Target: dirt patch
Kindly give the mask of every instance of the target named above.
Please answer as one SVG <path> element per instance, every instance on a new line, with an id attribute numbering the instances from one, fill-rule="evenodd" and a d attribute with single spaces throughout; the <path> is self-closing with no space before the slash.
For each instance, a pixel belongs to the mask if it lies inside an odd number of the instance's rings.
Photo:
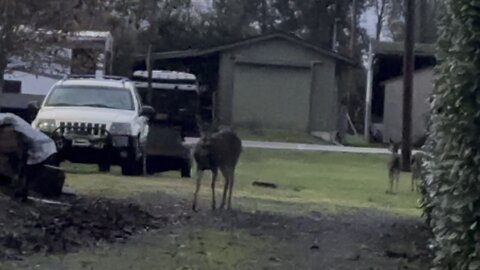
<path id="1" fill-rule="evenodd" d="M 384 270 L 411 269 L 429 269 L 430 258 L 427 248 L 429 233 L 419 218 L 415 218 L 396 215 L 381 211 L 366 209 L 349 209 L 341 214 L 314 212 L 304 216 L 287 216 L 270 213 L 249 213 L 240 211 L 226 212 L 210 212 L 208 205 L 203 205 L 204 210 L 196 214 L 190 212 L 190 201 L 181 202 L 163 194 L 145 195 L 138 199 L 139 203 L 149 208 L 149 212 L 159 215 L 175 212 L 180 213 L 185 217 L 175 228 L 183 226 L 190 228 L 194 227 L 212 229 L 233 233 L 238 230 L 244 231 L 259 239 L 272 240 L 275 244 L 271 245 L 264 254 L 256 253 L 258 257 L 265 257 L 267 264 L 257 265 L 256 269 L 332 269 L 339 270 L 364 269 L 373 270 L 380 269 Z M 185 235 L 190 231 L 183 231 Z M 240 267 L 234 269 L 244 269 Z"/>
<path id="2" fill-rule="evenodd" d="M 63 200 L 64 205 L 54 205 L 35 202 L 22 203 L 13 201 L 6 197 L 0 197 L 0 259 L 18 259 L 20 255 L 27 255 L 38 252 L 66 252 L 73 251 L 80 247 L 94 246 L 101 242 L 113 242 L 124 241 L 135 232 L 147 230 L 158 225 L 149 213 L 145 212 L 137 205 L 121 201 L 87 198 Z"/>
<path id="3" fill-rule="evenodd" d="M 36 265 L 25 256 L 37 252 L 67 252 L 78 249 L 84 252 L 77 268 L 73 258 L 69 269 L 81 269 L 86 257 L 91 259 L 91 269 L 152 269 L 158 263 L 159 255 L 170 269 L 328 269 L 342 270 L 361 269 L 369 270 L 428 269 L 429 256 L 426 249 L 428 236 L 419 219 L 397 216 L 373 210 L 352 210 L 342 214 L 329 214 L 314 212 L 304 216 L 297 217 L 268 213 L 251 213 L 239 211 L 221 212 L 201 211 L 195 214 L 190 209 L 190 203 L 165 194 L 144 194 L 129 200 L 114 201 L 86 198 L 70 201 L 71 206 L 67 207 L 33 204 L 26 207 L 7 200 L 0 201 L 0 242 L 6 249 L 0 253 L 3 258 L 13 259 L 22 257 L 26 266 Z M 107 247 L 102 254 L 92 259 L 88 249 L 80 248 L 97 245 Z M 57 269 L 69 261 L 56 262 L 46 261 L 40 269 Z M 139 234 L 129 239 L 132 234 L 148 230 L 146 234 Z M 242 256 L 228 253 L 241 251 Z M 204 205 L 202 209 L 208 209 L 208 205 Z M 192 264 L 193 268 L 184 267 Z M 116 267 L 112 262 L 118 262 Z M 116 242 L 121 244 L 110 245 Z"/>

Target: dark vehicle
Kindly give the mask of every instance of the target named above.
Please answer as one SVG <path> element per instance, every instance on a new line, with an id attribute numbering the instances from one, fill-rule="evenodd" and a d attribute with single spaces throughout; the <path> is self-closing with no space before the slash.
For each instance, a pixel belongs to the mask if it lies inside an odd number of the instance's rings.
<path id="1" fill-rule="evenodd" d="M 156 114 L 150 121 L 150 126 L 149 135 L 147 141 L 147 173 L 152 174 L 158 172 L 173 170 L 180 170 L 182 177 L 190 177 L 191 165 L 190 149 L 183 144 L 185 136 L 197 135 L 196 116 L 199 105 L 199 89 L 197 79 L 195 75 L 188 73 L 172 71 L 153 70 L 151 83 L 152 91 L 150 95 L 148 92 L 148 71 L 135 71 L 132 80 L 134 81 L 140 95 L 145 104 L 152 106 L 155 110 Z"/>

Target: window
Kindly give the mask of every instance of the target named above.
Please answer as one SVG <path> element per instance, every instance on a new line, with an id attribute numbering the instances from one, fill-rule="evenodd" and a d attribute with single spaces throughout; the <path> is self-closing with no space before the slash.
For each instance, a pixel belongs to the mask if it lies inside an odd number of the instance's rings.
<path id="1" fill-rule="evenodd" d="M 48 97 L 45 106 L 82 106 L 128 110 L 134 110 L 135 108 L 131 93 L 128 89 L 122 88 L 91 86 L 57 86 Z"/>

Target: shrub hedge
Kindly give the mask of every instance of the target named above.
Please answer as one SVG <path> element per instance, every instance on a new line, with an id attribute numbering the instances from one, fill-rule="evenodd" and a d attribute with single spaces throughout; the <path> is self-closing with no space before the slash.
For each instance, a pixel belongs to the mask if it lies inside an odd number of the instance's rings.
<path id="1" fill-rule="evenodd" d="M 438 45 L 435 88 L 431 105 L 432 112 L 429 127 L 430 134 L 424 150 L 430 155 L 429 161 L 424 163 L 426 171 L 423 204 L 424 212 L 433 235 L 431 245 L 434 256 L 434 265 L 439 269 L 469 270 L 480 269 L 480 0 L 445 0 L 442 6 L 444 11 L 439 21 L 439 36 Z"/>

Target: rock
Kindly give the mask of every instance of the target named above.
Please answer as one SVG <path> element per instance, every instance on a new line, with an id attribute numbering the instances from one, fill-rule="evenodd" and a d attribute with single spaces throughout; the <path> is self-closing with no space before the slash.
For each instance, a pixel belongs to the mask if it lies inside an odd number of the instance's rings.
<path id="1" fill-rule="evenodd" d="M 273 256 L 269 258 L 269 261 L 278 263 L 278 262 L 282 261 L 278 258 L 276 257 L 273 257 Z"/>
<path id="2" fill-rule="evenodd" d="M 270 188 L 275 189 L 279 187 L 275 184 L 267 182 L 255 181 L 251 184 L 254 186 L 256 186 L 266 188 Z"/>
<path id="3" fill-rule="evenodd" d="M 76 194 L 76 190 L 70 187 L 63 186 L 62 192 L 64 195 L 75 196 Z"/>

